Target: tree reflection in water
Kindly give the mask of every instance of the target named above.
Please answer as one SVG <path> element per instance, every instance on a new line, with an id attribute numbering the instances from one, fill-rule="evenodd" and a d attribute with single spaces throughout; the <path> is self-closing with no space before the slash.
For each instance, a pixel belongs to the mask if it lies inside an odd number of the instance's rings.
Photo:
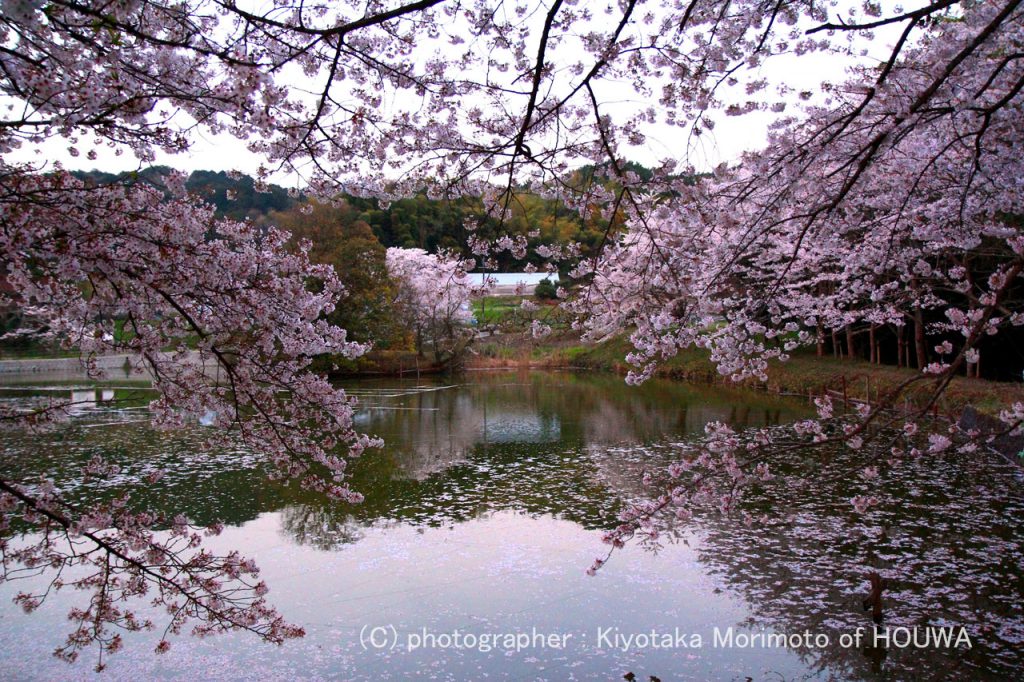
<path id="1" fill-rule="evenodd" d="M 699 434 L 709 420 L 727 421 L 737 427 L 784 423 L 805 414 L 804 406 L 769 396 L 659 382 L 628 388 L 616 377 L 578 377 L 567 373 L 477 374 L 455 386 L 425 382 L 359 382 L 350 386 L 361 402 L 360 428 L 386 439 L 385 451 L 367 455 L 352 467 L 353 487 L 366 495 L 363 505 L 339 505 L 301 490 L 267 483 L 258 459 L 243 450 L 197 455 L 203 429 L 161 434 L 98 405 L 65 430 L 31 439 L 4 433 L 2 468 L 27 478 L 46 474 L 82 499 L 132 485 L 135 504 L 157 509 L 186 507 L 186 514 L 202 524 L 218 518 L 239 526 L 269 512 L 279 512 L 279 530 L 289 542 L 328 552 L 345 552 L 381 534 L 488 523 L 511 514 L 549 528 L 551 520 L 590 531 L 610 527 L 622 503 L 649 494 L 641 482 L 644 472 L 662 470 L 677 452 L 677 444 Z M 1022 488 L 1019 472 L 983 454 L 968 458 L 941 455 L 911 461 L 891 473 L 874 492 L 884 503 L 856 516 L 848 502 L 864 485 L 842 473 L 857 468 L 849 451 L 805 456 L 828 458 L 797 486 L 764 485 L 747 498 L 736 516 L 700 515 L 685 528 L 665 527 L 667 542 L 687 541 L 711 584 L 745 601 L 749 617 L 741 625 L 751 631 L 845 633 L 871 624 L 859 607 L 869 568 L 887 576 L 886 626 L 964 625 L 970 632 L 973 650 L 844 648 L 796 649 L 810 676 L 867 679 L 927 678 L 940 669 L 945 679 L 1011 676 L 1024 665 L 1024 544 Z M 69 478 L 81 462 L 100 452 L 122 466 L 114 481 L 88 484 Z M 704 584 L 665 598 L 665 605 L 701 600 Z M 600 547 L 575 547 L 580 572 Z M 156 467 L 169 471 L 157 486 L 139 484 Z M 791 456 L 772 467 L 800 472 L 801 457 Z M 756 522 L 768 508 L 784 511 L 771 522 Z M 667 680 L 674 670 L 650 670 Z"/>
<path id="2" fill-rule="evenodd" d="M 719 586 L 745 598 L 753 611 L 744 625 L 752 631 L 767 629 L 785 633 L 823 632 L 835 643 L 842 634 L 865 629 L 864 645 L 854 649 L 837 647 L 796 649 L 810 667 L 844 679 L 870 679 L 884 673 L 885 679 L 931 679 L 931 669 L 942 679 L 999 679 L 1024 665 L 1024 529 L 1018 521 L 1024 517 L 1024 474 L 995 454 L 979 453 L 969 457 L 950 453 L 921 456 L 891 469 L 871 490 L 883 503 L 859 515 L 847 500 L 864 492 L 865 481 L 849 474 L 878 459 L 877 454 L 841 449 L 767 458 L 772 470 L 788 473 L 756 487 L 730 516 L 706 510 L 683 526 L 671 518 L 659 519 L 662 542 L 687 541 Z M 593 448 L 590 455 L 620 495 L 638 500 L 651 494 L 641 481 L 645 471 L 661 471 L 678 457 L 672 445 L 658 444 L 644 447 Z M 862 608 L 869 571 L 877 571 L 887 579 L 885 619 L 881 627 L 916 629 L 922 642 L 928 628 L 953 628 L 955 640 L 963 626 L 973 648 L 887 646 L 883 637 L 874 638 L 871 620 Z"/>

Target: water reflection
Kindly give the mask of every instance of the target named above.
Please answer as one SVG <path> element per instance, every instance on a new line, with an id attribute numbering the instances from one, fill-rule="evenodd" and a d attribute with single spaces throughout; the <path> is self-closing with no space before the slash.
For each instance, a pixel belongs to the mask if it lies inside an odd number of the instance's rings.
<path id="1" fill-rule="evenodd" d="M 467 459 L 473 449 L 505 444 L 562 444 L 570 447 L 652 442 L 673 435 L 701 434 L 705 424 L 712 420 L 725 421 L 741 427 L 774 424 L 789 420 L 803 409 L 798 404 L 733 391 L 704 389 L 697 391 L 679 384 L 655 381 L 640 387 L 625 387 L 620 377 L 604 376 L 583 378 L 572 374 L 526 373 L 522 374 L 483 374 L 471 377 L 472 383 L 445 386 L 385 385 L 367 381 L 350 387 L 350 392 L 361 400 L 360 428 L 386 437 L 389 451 L 398 455 L 402 476 L 419 480 Z"/>
<path id="2" fill-rule="evenodd" d="M 843 635 L 864 631 L 861 643 L 850 647 L 793 647 L 809 668 L 839 679 L 1011 679 L 1024 663 L 1024 527 L 1024 472 L 991 453 L 927 455 L 889 468 L 874 454 L 829 450 L 807 455 L 767 458 L 773 471 L 787 473 L 752 490 L 732 517 L 703 512 L 685 527 L 663 518 L 661 530 L 667 543 L 686 541 L 718 588 L 743 597 L 752 610 L 743 623 L 747 628 L 785 633 L 826 633 L 834 644 Z M 660 470 L 674 460 L 672 444 L 596 449 L 591 456 L 609 483 L 621 496 L 643 498 L 647 490 L 639 483 L 644 471 Z M 887 579 L 884 626 L 876 631 L 862 606 L 869 571 L 877 571 Z M 898 628 L 918 633 L 920 641 L 946 627 L 958 638 L 962 627 L 972 647 L 896 645 Z M 857 474 L 865 465 L 865 458 L 883 468 L 883 481 L 872 484 L 870 492 L 882 501 L 865 514 L 856 514 L 848 498 L 865 492 L 865 482 Z M 887 629 L 894 641 L 881 636 Z"/>
<path id="3" fill-rule="evenodd" d="M 1024 507 L 1021 471 L 994 456 L 933 455 L 912 460 L 886 472 L 885 482 L 875 490 L 883 502 L 863 515 L 854 514 L 851 505 L 836 504 L 857 493 L 863 482 L 849 474 L 864 465 L 851 453 L 831 452 L 814 464 L 813 477 L 807 462 L 787 462 L 801 476 L 802 485 L 768 485 L 745 504 L 753 515 L 770 508 L 787 510 L 784 519 L 762 526 L 708 519 L 703 522 L 704 542 L 699 558 L 718 579 L 753 605 L 750 621 L 786 631 L 852 632 L 866 624 L 860 602 L 865 592 L 865 573 L 874 569 L 887 578 L 885 625 L 890 628 L 965 628 L 974 648 L 906 647 L 865 644 L 852 654 L 832 648 L 807 653 L 817 666 L 857 679 L 941 669 L 945 679 L 1005 679 L 1021 669 L 1024 638 Z"/>
<path id="4" fill-rule="evenodd" d="M 359 400 L 359 428 L 383 437 L 388 446 L 353 465 L 353 486 L 367 496 L 362 506 L 338 505 L 299 489 L 267 483 L 259 459 L 241 448 L 201 454 L 205 428 L 163 434 L 149 429 L 136 411 L 113 408 L 107 395 L 93 393 L 95 404 L 64 429 L 32 438 L 4 433 L 0 469 L 24 478 L 48 474 L 73 497 L 103 496 L 129 485 L 136 503 L 159 511 L 182 511 L 201 524 L 220 519 L 234 525 L 219 541 L 257 555 L 278 604 L 310 631 L 306 641 L 267 653 L 242 639 L 180 645 L 188 656 L 155 663 L 147 650 L 125 654 L 122 670 L 145 676 L 188 677 L 199 661 L 212 661 L 224 678 L 246 677 L 245 671 L 350 678 L 388 677 L 593 679 L 618 678 L 628 670 L 665 679 L 775 679 L 782 678 L 902 679 L 1006 677 L 1021 667 L 1024 536 L 1020 528 L 1022 487 L 1015 472 L 983 457 L 918 460 L 890 476 L 880 494 L 891 500 L 864 517 L 853 517 L 847 499 L 860 492 L 858 480 L 843 474 L 858 464 L 830 454 L 825 473 L 809 456 L 775 463 L 802 476 L 801 486 L 765 486 L 745 502 L 753 518 L 769 507 L 784 510 L 781 521 L 752 525 L 711 515 L 668 535 L 671 543 L 658 555 L 628 550 L 594 580 L 581 575 L 623 502 L 643 495 L 642 474 L 670 462 L 677 443 L 698 434 L 709 420 L 727 421 L 738 427 L 784 423 L 806 413 L 805 406 L 769 396 L 654 382 L 630 389 L 616 377 L 525 373 L 473 375 L 457 383 L 366 381 L 346 386 Z M 895 586 L 887 596 L 889 625 L 952 624 L 969 626 L 976 647 L 970 651 L 825 649 L 712 650 L 712 629 L 738 626 L 752 631 L 849 633 L 870 623 L 858 607 L 864 571 L 869 567 L 885 572 Z M 372 655 L 361 650 L 354 630 L 369 620 L 398 623 L 407 631 L 426 626 L 501 629 L 541 626 L 592 637 L 568 652 L 430 652 Z M 55 643 L 32 634 L 60 627 L 61 610 L 19 620 L 0 609 L 0 676 L 33 677 L 32 669 L 18 666 L 12 646 L 44 651 Z M 702 650 L 616 651 L 594 645 L 597 625 L 634 633 L 677 628 L 706 635 Z M 122 465 L 113 481 L 84 483 L 76 478 L 78 465 L 98 452 Z M 157 487 L 138 484 L 158 467 L 169 472 Z"/>

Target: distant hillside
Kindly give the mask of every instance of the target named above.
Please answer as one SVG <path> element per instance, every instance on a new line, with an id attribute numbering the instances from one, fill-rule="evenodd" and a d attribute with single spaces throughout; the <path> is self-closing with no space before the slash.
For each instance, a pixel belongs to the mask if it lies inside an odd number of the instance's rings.
<path id="1" fill-rule="evenodd" d="M 506 234 L 527 237 L 528 248 L 525 258 L 517 258 L 507 251 L 495 254 L 487 269 L 501 271 L 520 271 L 528 263 L 539 267 L 545 260 L 535 251 L 540 246 L 552 247 L 573 243 L 579 245 L 582 258 L 591 257 L 609 237 L 623 228 L 626 217 L 621 211 L 613 217 L 611 227 L 598 209 L 590 211 L 586 219 L 560 202 L 520 189 L 513 189 L 503 221 L 486 215 L 480 198 L 466 197 L 435 201 L 421 194 L 388 203 L 383 208 L 378 200 L 346 196 L 342 209 L 332 214 L 332 219 L 340 222 L 339 228 L 347 229 L 357 221 L 367 224 L 380 244 L 386 247 L 422 248 L 430 252 L 448 248 L 468 258 L 474 257 L 467 245 L 470 234 L 466 229 L 466 223 L 475 223 L 475 236 L 491 240 Z M 223 171 L 195 171 L 187 179 L 186 188 L 214 206 L 219 216 L 235 219 L 250 219 L 261 223 L 274 222 L 271 214 L 281 215 L 298 209 L 305 201 L 304 196 L 292 196 L 282 187 L 270 184 L 268 192 L 257 192 L 252 178 L 245 175 L 230 176 Z M 121 182 L 144 182 L 160 188 L 163 175 L 172 170 L 165 166 L 154 166 L 137 172 L 114 174 L 97 170 L 75 173 L 79 178 L 99 184 Z M 584 190 L 597 184 L 615 193 L 620 187 L 608 165 L 580 167 L 565 178 L 566 185 Z M 651 179 L 654 171 L 631 162 L 622 167 L 643 179 Z M 562 267 L 567 270 L 573 263 L 565 262 Z"/>
<path id="2" fill-rule="evenodd" d="M 247 218 L 257 219 L 272 211 L 288 210 L 298 203 L 297 199 L 290 197 L 287 190 L 277 185 L 269 185 L 269 192 L 256 192 L 254 179 L 246 175 L 239 175 L 235 180 L 223 171 L 194 171 L 186 181 L 186 189 L 214 206 L 219 216 L 239 220 Z M 87 182 L 92 182 L 98 185 L 128 182 L 141 182 L 159 188 L 163 187 L 163 176 L 173 171 L 168 166 L 153 166 L 139 171 L 125 172 L 115 174 L 97 170 L 72 172 L 75 176 Z M 234 191 L 234 199 L 228 199 L 229 191 Z"/>

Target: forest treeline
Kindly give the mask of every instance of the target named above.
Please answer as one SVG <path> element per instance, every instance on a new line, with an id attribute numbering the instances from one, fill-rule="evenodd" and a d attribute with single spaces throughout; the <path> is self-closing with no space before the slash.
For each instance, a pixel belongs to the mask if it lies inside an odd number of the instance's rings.
<path id="1" fill-rule="evenodd" d="M 347 233 L 358 223 L 357 233 L 365 225 L 382 247 L 420 248 L 432 253 L 445 249 L 472 259 L 467 242 L 470 233 L 466 229 L 467 221 L 475 224 L 474 234 L 486 240 L 506 234 L 527 236 L 529 247 L 525 259 L 517 259 L 507 252 L 492 255 L 495 260 L 491 271 L 520 271 L 529 263 L 539 267 L 544 260 L 534 250 L 539 246 L 578 244 L 584 257 L 592 255 L 609 232 L 621 228 L 621 218 L 610 222 L 595 211 L 586 219 L 557 200 L 543 198 L 532 192 L 513 191 L 509 199 L 507 214 L 502 220 L 488 215 L 480 198 L 466 197 L 444 200 L 430 199 L 424 194 L 391 202 L 383 207 L 379 200 L 347 196 L 332 211 L 319 211 L 317 220 L 327 219 L 338 223 L 339 236 Z M 302 194 L 273 184 L 257 189 L 254 179 L 246 175 L 202 170 L 190 173 L 185 188 L 212 205 L 220 217 L 268 222 L 286 220 L 292 226 L 302 222 L 300 207 L 308 202 Z M 80 171 L 73 173 L 84 181 L 105 184 L 130 180 L 160 186 L 162 177 L 171 171 L 169 167 L 155 166 L 137 172 L 114 174 L 101 171 Z M 614 191 L 617 183 L 592 165 L 573 172 L 566 182 L 583 190 L 595 183 Z M 653 171 L 633 162 L 626 167 L 642 178 L 649 178 Z"/>
<path id="2" fill-rule="evenodd" d="M 420 248 L 432 253 L 445 249 L 471 259 L 466 222 L 477 224 L 473 234 L 490 241 L 504 234 L 527 236 L 528 247 L 525 259 L 517 259 L 508 251 L 492 254 L 491 271 L 522 271 L 527 265 L 542 266 L 536 247 L 579 244 L 581 257 L 592 257 L 606 238 L 623 227 L 620 215 L 610 222 L 594 210 L 587 219 L 560 202 L 523 191 L 513 191 L 503 224 L 486 214 L 481 199 L 469 197 L 437 201 L 422 194 L 383 205 L 378 200 L 347 196 L 332 206 L 307 199 L 303 194 L 271 184 L 258 189 L 252 177 L 216 171 L 193 171 L 186 181 L 186 188 L 212 205 L 219 216 L 281 227 L 312 243 L 313 260 L 333 265 L 348 290 L 347 301 L 332 314 L 332 321 L 347 329 L 354 340 L 373 343 L 376 348 L 411 349 L 411 335 L 388 311 L 395 291 L 383 261 L 388 247 Z M 920 369 L 941 358 L 938 346 L 947 335 L 928 331 L 946 320 L 944 309 L 916 309 L 900 324 L 859 324 L 837 329 L 815 329 L 818 355 Z M 980 362 L 969 366 L 968 372 L 985 378 L 1020 381 L 1024 367 L 1024 332 L 1017 329 L 979 341 Z M 80 179 L 101 184 L 127 180 L 160 185 L 169 168 L 156 166 L 135 173 L 75 172 Z M 600 169 L 589 165 L 576 171 L 566 181 L 582 190 L 596 183 L 614 192 L 617 183 Z M 633 162 L 626 168 L 645 179 L 653 172 Z M 983 250 L 970 257 L 984 260 Z"/>
<path id="3" fill-rule="evenodd" d="M 254 178 L 241 174 L 212 171 L 193 171 L 186 180 L 186 190 L 214 206 L 217 216 L 285 229 L 293 235 L 295 244 L 302 239 L 310 241 L 312 261 L 333 265 L 346 288 L 345 301 L 330 316 L 332 322 L 347 330 L 352 340 L 372 344 L 376 349 L 411 350 L 417 345 L 411 328 L 392 312 L 397 285 L 389 276 L 384 262 L 387 248 L 423 249 L 428 252 L 449 251 L 469 260 L 474 258 L 467 243 L 471 234 L 465 225 L 474 224 L 473 235 L 491 241 L 504 234 L 525 236 L 528 246 L 525 258 L 516 258 L 508 251 L 492 254 L 487 271 L 521 271 L 530 264 L 539 267 L 544 261 L 535 250 L 541 246 L 579 245 L 582 258 L 593 255 L 607 235 L 623 227 L 618 215 L 610 223 L 595 210 L 589 220 L 560 202 L 523 191 L 514 191 L 509 198 L 507 214 L 502 221 L 487 215 L 480 198 L 466 197 L 439 201 L 422 194 L 383 205 L 378 200 L 347 196 L 334 203 L 321 202 L 271 183 L 258 189 Z M 100 171 L 75 172 L 81 180 L 98 185 L 125 182 L 145 183 L 161 188 L 170 168 L 158 166 L 131 173 L 112 174 Z M 591 166 L 576 171 L 568 180 L 583 189 L 595 183 L 614 191 L 616 183 Z M 651 170 L 632 163 L 627 169 L 649 179 Z M 574 264 L 568 260 L 562 267 L 569 268 Z"/>

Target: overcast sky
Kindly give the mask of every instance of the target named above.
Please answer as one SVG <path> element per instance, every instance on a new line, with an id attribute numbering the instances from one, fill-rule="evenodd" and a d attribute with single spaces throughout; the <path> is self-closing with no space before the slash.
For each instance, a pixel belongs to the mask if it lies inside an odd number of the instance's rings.
<path id="1" fill-rule="evenodd" d="M 744 151 L 760 149 L 765 145 L 767 126 L 775 114 L 755 113 L 737 117 L 717 116 L 715 129 L 688 141 L 686 131 L 676 127 L 652 126 L 644 131 L 647 138 L 646 147 L 629 151 L 629 159 L 651 166 L 666 158 L 672 158 L 694 166 L 698 170 L 707 170 L 723 162 L 736 162 Z M 176 155 L 159 155 L 156 162 L 186 171 L 202 169 L 220 171 L 237 170 L 254 176 L 262 159 L 246 150 L 245 142 L 226 135 L 214 136 L 199 134 L 193 136 L 193 145 L 188 153 Z M 841 81 L 846 70 L 854 61 L 832 55 L 814 54 L 802 57 L 788 55 L 774 58 L 756 72 L 746 71 L 740 81 L 766 77 L 770 82 L 784 81 L 796 90 L 818 92 L 822 81 Z M 117 157 L 110 148 L 96 147 L 97 159 L 86 159 L 87 143 L 77 145 L 81 153 L 77 158 L 69 155 L 67 141 L 52 139 L 39 146 L 29 146 L 8 156 L 11 161 L 25 161 L 51 168 L 55 161 L 70 169 L 99 169 L 112 172 L 138 169 L 141 163 L 128 152 Z M 648 107 L 648 102 L 639 101 L 630 89 L 624 88 L 620 99 L 613 85 L 601 83 L 605 100 L 623 99 L 622 105 L 607 107 L 613 116 L 631 107 Z M 873 41 L 864 44 L 870 51 L 867 61 L 886 57 L 899 32 L 895 29 L 876 34 Z M 287 186 L 302 186 L 302 178 L 279 173 L 271 177 L 271 181 Z"/>

